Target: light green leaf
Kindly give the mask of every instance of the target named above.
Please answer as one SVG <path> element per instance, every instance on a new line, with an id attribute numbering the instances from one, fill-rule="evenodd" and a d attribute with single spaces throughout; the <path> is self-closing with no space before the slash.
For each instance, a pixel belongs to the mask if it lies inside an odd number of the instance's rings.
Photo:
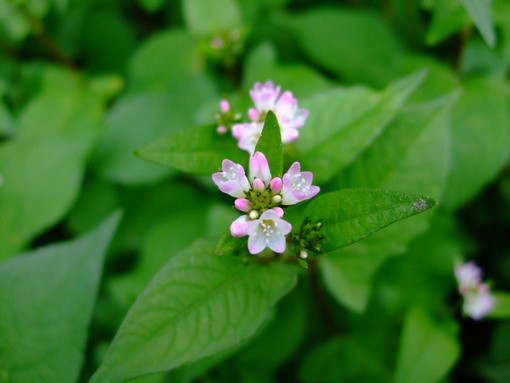
<path id="1" fill-rule="evenodd" d="M 493 294 L 495 301 L 494 307 L 489 314 L 488 317 L 493 318 L 501 319 L 505 319 L 510 318 L 510 293 L 499 291 L 494 291 Z"/>
<path id="2" fill-rule="evenodd" d="M 507 95 L 508 89 L 505 84 L 496 79 L 484 78 L 477 78 L 465 82 L 462 95 L 452 110 L 452 169 L 445 195 L 445 204 L 448 208 L 455 209 L 472 199 L 484 187 L 493 180 L 507 160 L 510 153 L 510 114 L 508 107 Z"/>
<path id="3" fill-rule="evenodd" d="M 326 194 L 314 198 L 307 208 L 304 215 L 313 221 L 322 220 L 322 233 L 325 237 L 320 246 L 323 252 L 329 252 L 356 242 L 397 221 L 422 212 L 436 205 L 436 201 L 428 197 L 386 191 L 367 189 L 346 189 Z"/>
<path id="4" fill-rule="evenodd" d="M 98 288 L 105 253 L 119 220 L 119 214 L 115 214 L 90 233 L 73 241 L 43 248 L 16 257 L 0 264 L 0 341 L 0 376 L 5 378 L 10 382 L 49 382 L 77 382 L 85 351 L 89 323 L 91 318 Z"/>
<path id="5" fill-rule="evenodd" d="M 429 102 L 409 107 L 402 112 L 385 130 L 362 155 L 337 178 L 335 184 L 335 188 L 365 187 L 378 188 L 413 193 L 425 193 L 439 199 L 442 195 L 449 169 L 450 137 L 449 111 L 456 98 L 455 94 Z M 325 278 L 326 285 L 339 302 L 356 311 L 364 311 L 370 295 L 372 286 L 372 277 L 382 263 L 390 256 L 404 252 L 411 239 L 426 230 L 431 214 L 424 214 L 397 223 L 361 242 L 331 253 L 320 261 L 321 270 Z"/>
<path id="6" fill-rule="evenodd" d="M 454 335 L 443 325 L 438 324 L 430 318 L 419 308 L 414 308 L 409 311 L 405 319 L 403 331 L 401 336 L 394 383 L 437 383 L 450 371 L 460 354 L 460 346 L 456 340 Z"/>
<path id="7" fill-rule="evenodd" d="M 103 363 L 91 382 L 121 382 L 134 377 L 175 368 L 187 362 L 191 362 L 231 347 L 255 333 L 267 316 L 272 306 L 295 284 L 296 270 L 288 265 L 262 265 L 256 264 L 244 265 L 241 259 L 234 257 L 218 257 L 214 255 L 215 242 L 200 241 L 173 258 L 155 277 L 132 308 L 125 319 L 104 359 Z"/>
<path id="8" fill-rule="evenodd" d="M 487 43 L 491 47 L 495 47 L 496 39 L 492 15 L 492 0 L 459 0 L 470 16 L 483 37 Z"/>
<path id="9" fill-rule="evenodd" d="M 283 173 L 283 155 L 282 142 L 280 128 L 277 118 L 273 111 L 268 111 L 265 120 L 262 132 L 255 149 L 255 152 L 260 152 L 264 153 L 268 161 L 270 170 L 273 177 L 281 177 Z"/>
<path id="10" fill-rule="evenodd" d="M 229 228 L 221 237 L 215 252 L 216 255 L 220 256 L 238 254 L 244 250 L 246 253 L 247 245 L 247 237 L 238 238 L 240 237 L 233 237 Z"/>
<path id="11" fill-rule="evenodd" d="M 287 23 L 292 29 L 306 54 L 315 62 L 336 74 L 346 78 L 351 82 L 372 83 L 379 85 L 385 85 L 379 80 L 391 78 L 385 71 L 391 71 L 391 66 L 399 60 L 401 53 L 401 48 L 393 34 L 381 17 L 374 13 L 364 11 L 333 8 L 314 9 L 314 10 L 292 17 L 288 17 Z"/>
<path id="12" fill-rule="evenodd" d="M 183 4 L 183 11 L 185 20 L 188 27 L 191 32 L 202 34 L 211 34 L 228 31 L 232 29 L 240 27 L 241 23 L 241 13 L 236 0 L 182 0 Z"/>
<path id="13" fill-rule="evenodd" d="M 13 117 L 5 104 L 0 100 L 0 136 L 9 136 L 13 134 L 17 129 L 18 124 L 14 117 Z"/>
<path id="14" fill-rule="evenodd" d="M 216 130 L 214 125 L 207 125 L 198 127 L 176 131 L 161 139 L 155 141 L 138 150 L 136 154 L 142 158 L 151 161 L 183 171 L 196 174 L 209 175 L 221 168 L 221 164 L 224 159 L 229 159 L 237 163 L 243 164 L 246 160 L 246 155 L 237 146 L 235 141 L 232 137 L 219 135 Z"/>
<path id="15" fill-rule="evenodd" d="M 301 129 L 302 135 L 297 142 L 306 159 L 306 167 L 313 171 L 318 183 L 328 180 L 336 173 L 353 161 L 381 132 L 395 116 L 408 97 L 424 80 L 426 73 L 422 71 L 394 83 L 380 94 L 374 94 L 363 88 L 345 89 L 324 93 L 313 98 L 303 105 L 311 112 L 306 125 L 314 129 Z"/>

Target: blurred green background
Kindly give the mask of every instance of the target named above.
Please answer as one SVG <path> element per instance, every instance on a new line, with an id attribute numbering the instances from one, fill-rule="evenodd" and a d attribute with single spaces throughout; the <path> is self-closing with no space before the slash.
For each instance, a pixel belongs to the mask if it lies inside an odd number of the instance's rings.
<path id="1" fill-rule="evenodd" d="M 227 96 L 239 112 L 250 106 L 248 92 L 256 81 L 271 80 L 294 94 L 311 115 L 305 128 L 312 134 L 315 125 L 348 121 L 357 109 L 377 96 L 389 83 L 426 68 L 427 78 L 387 124 L 391 126 L 322 189 L 326 191 L 346 187 L 370 187 L 431 195 L 441 203 L 432 213 L 410 219 L 320 261 L 322 300 L 319 307 L 306 278 L 278 305 L 273 316 L 254 340 L 243 343 L 237 348 L 166 373 L 140 378 L 139 382 L 469 382 L 507 383 L 510 379 L 510 320 L 476 322 L 462 317 L 452 269 L 456 257 L 475 259 L 498 290 L 510 290 L 510 106 L 510 2 L 506 0 L 39 0 L 0 0 L 0 177 L 0 261 L 11 260 L 34 248 L 82 236 L 120 208 L 124 214 L 107 254 L 97 302 L 91 302 L 92 322 L 87 338 L 83 368 L 76 381 L 86 382 L 96 369 L 128 309 L 167 259 L 199 238 L 218 238 L 237 216 L 229 198 L 218 192 L 208 176 L 193 176 L 141 160 L 133 152 L 165 134 L 203 124 L 214 123 L 220 100 Z M 8 363 L 10 349 L 0 347 L 0 381 L 15 381 L 2 374 L 2 363 Z M 297 156 L 295 146 L 290 146 L 288 156 Z M 329 108 L 320 101 L 332 100 Z"/>

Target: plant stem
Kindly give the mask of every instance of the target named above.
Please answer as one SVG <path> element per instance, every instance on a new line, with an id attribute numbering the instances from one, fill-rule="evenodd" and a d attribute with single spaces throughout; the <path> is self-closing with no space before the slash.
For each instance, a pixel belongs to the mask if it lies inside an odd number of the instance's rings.
<path id="1" fill-rule="evenodd" d="M 323 293 L 318 270 L 318 265 L 315 259 L 308 262 L 309 272 L 310 284 L 313 296 L 321 317 L 326 327 L 327 332 L 330 337 L 334 336 L 340 333 L 340 330 L 338 326 L 331 313 Z"/>
<path id="2" fill-rule="evenodd" d="M 19 6 L 20 11 L 29 23 L 32 31 L 34 35 L 51 57 L 56 61 L 72 70 L 76 70 L 78 65 L 67 55 L 48 32 L 45 28 L 42 22 L 32 15 L 26 5 L 23 4 Z"/>

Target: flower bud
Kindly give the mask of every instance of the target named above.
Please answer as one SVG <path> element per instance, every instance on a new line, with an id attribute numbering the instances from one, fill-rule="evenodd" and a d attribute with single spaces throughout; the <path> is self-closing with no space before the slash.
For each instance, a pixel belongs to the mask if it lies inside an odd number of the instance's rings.
<path id="1" fill-rule="evenodd" d="M 258 218 L 259 216 L 259 215 L 258 211 L 254 210 L 252 210 L 249 214 L 250 219 L 254 220 Z"/>
<path id="2" fill-rule="evenodd" d="M 229 102 L 226 100 L 221 100 L 220 105 L 220 109 L 222 113 L 226 113 L 230 111 L 231 106 Z"/>
<path id="3" fill-rule="evenodd" d="M 258 191 L 260 191 L 264 190 L 265 186 L 264 182 L 261 180 L 257 178 L 253 181 L 253 188 Z"/>
<path id="4" fill-rule="evenodd" d="M 259 115 L 258 111 L 254 108 L 250 108 L 248 112 L 248 116 L 251 121 L 257 121 L 259 117 Z"/>
<path id="5" fill-rule="evenodd" d="M 273 210 L 278 214 L 279 218 L 283 218 L 284 214 L 284 210 L 283 209 L 279 207 L 276 207 L 271 210 Z"/>
<path id="6" fill-rule="evenodd" d="M 281 203 L 282 199 L 281 195 L 276 195 L 272 197 L 273 204 L 274 203 Z"/>
<path id="7" fill-rule="evenodd" d="M 278 194 L 282 190 L 283 182 L 282 184 L 282 179 L 278 177 L 274 177 L 270 182 L 271 190 L 273 194 Z"/>
<path id="8" fill-rule="evenodd" d="M 216 130 L 218 134 L 219 134 L 223 135 L 227 133 L 227 128 L 225 126 L 221 125 L 219 126 L 218 126 Z"/>
<path id="9" fill-rule="evenodd" d="M 243 198 L 239 198 L 235 200 L 234 204 L 235 208 L 243 212 L 247 212 L 250 210 L 249 206 L 249 202 L 247 199 Z"/>
<path id="10" fill-rule="evenodd" d="M 308 254 L 306 250 L 301 250 L 301 251 L 299 255 L 300 258 L 302 259 L 306 259 L 308 258 Z"/>

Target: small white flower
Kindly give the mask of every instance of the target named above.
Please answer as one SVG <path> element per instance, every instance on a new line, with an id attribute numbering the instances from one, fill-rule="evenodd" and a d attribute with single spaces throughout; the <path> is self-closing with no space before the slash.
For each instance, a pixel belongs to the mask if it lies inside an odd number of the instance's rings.
<path id="1" fill-rule="evenodd" d="M 296 161 L 289 169 L 289 171 L 283 176 L 282 199 L 282 204 L 287 205 L 292 205 L 305 200 L 312 198 L 320 192 L 320 187 L 312 185 L 313 175 L 311 172 L 301 172 L 301 165 Z"/>
<path id="2" fill-rule="evenodd" d="M 246 194 L 243 192 L 250 190 L 250 185 L 245 173 L 243 166 L 235 163 L 229 160 L 223 160 L 222 165 L 222 172 L 213 173 L 212 178 L 215 183 L 221 191 L 234 197 L 243 198 Z"/>
<path id="3" fill-rule="evenodd" d="M 486 316 L 493 309 L 495 302 L 494 298 L 492 294 L 488 285 L 484 284 L 479 284 L 475 289 L 470 289 L 468 293 L 464 295 L 464 299 L 463 310 L 465 314 L 469 316 L 475 320 L 479 320 Z"/>
<path id="4" fill-rule="evenodd" d="M 248 245 L 248 249 L 251 254 L 255 254 L 259 253 L 268 247 L 273 251 L 279 253 L 284 253 L 286 246 L 286 241 L 285 236 L 290 233 L 292 227 L 290 223 L 280 218 L 279 214 L 271 209 L 263 212 L 259 219 L 247 223 L 247 233 L 249 236 Z"/>

